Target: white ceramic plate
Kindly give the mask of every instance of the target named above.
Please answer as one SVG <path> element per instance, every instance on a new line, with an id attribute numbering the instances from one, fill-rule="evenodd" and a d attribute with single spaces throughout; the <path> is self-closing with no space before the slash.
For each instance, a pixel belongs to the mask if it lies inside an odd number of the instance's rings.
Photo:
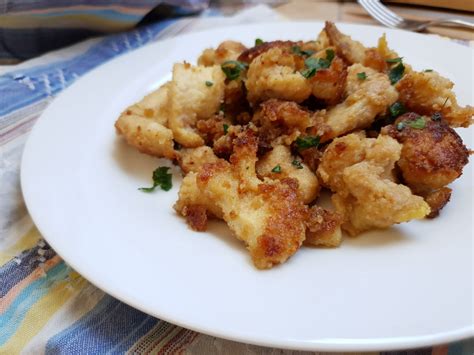
<path id="1" fill-rule="evenodd" d="M 141 310 L 165 320 L 194 330 L 238 341 L 277 347 L 330 351 L 383 350 L 414 347 L 452 341 L 473 335 L 472 163 L 454 185 L 452 200 L 438 219 L 404 224 L 388 230 L 367 233 L 356 239 L 346 239 L 339 249 L 303 248 L 285 264 L 267 271 L 259 271 L 254 268 L 243 245 L 234 239 L 223 223 L 212 223 L 207 233 L 192 232 L 172 208 L 180 183 L 179 171 L 174 168 L 173 191 L 144 194 L 136 188 L 149 185 L 152 171 L 164 162 L 138 153 L 116 137 L 113 123 L 123 109 L 169 78 L 173 62 L 185 60 L 194 62 L 201 51 L 226 39 L 235 39 L 251 45 L 257 36 L 265 40 L 288 39 L 314 39 L 322 27 L 322 23 L 276 23 L 224 28 L 186 35 L 144 47 L 101 66 L 75 83 L 51 104 L 34 127 L 24 152 L 21 177 L 24 196 L 29 210 L 39 229 L 54 249 L 75 269 L 93 283 L 115 297 Z M 383 32 L 387 33 L 389 44 L 417 69 L 434 68 L 454 81 L 459 99 L 463 104 L 472 103 L 472 65 L 473 53 L 470 49 L 436 38 L 382 28 L 340 24 L 342 30 L 368 45 L 374 45 Z M 467 145 L 472 147 L 472 132 L 462 130 Z"/>

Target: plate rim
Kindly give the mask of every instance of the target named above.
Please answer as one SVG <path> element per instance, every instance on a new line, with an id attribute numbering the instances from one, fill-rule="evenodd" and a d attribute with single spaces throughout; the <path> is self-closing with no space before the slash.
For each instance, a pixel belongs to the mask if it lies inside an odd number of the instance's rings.
<path id="1" fill-rule="evenodd" d="M 136 49 L 118 56 L 96 67 L 81 77 L 60 93 L 42 113 L 35 123 L 24 146 L 21 160 L 20 177 L 20 184 L 25 204 L 34 224 L 38 229 L 43 237 L 63 260 L 92 284 L 115 298 L 141 311 L 173 324 L 201 333 L 234 341 L 262 346 L 307 351 L 332 351 L 336 352 L 349 351 L 385 351 L 416 348 L 427 346 L 433 346 L 449 342 L 453 342 L 474 337 L 474 322 L 469 326 L 449 331 L 420 336 L 388 337 L 378 339 L 342 338 L 333 338 L 303 341 L 299 340 L 289 340 L 279 341 L 260 335 L 258 339 L 249 337 L 244 334 L 233 335 L 217 331 L 204 326 L 174 319 L 170 316 L 146 309 L 133 299 L 125 297 L 119 293 L 117 289 L 106 285 L 100 286 L 95 283 L 93 276 L 73 260 L 69 261 L 63 257 L 62 248 L 56 249 L 54 241 L 49 240 L 48 233 L 44 233 L 45 229 L 43 224 L 36 212 L 36 206 L 32 206 L 30 195 L 31 191 L 28 187 L 29 179 L 25 172 L 27 168 L 37 133 L 40 129 L 39 123 L 44 122 L 52 109 L 61 104 L 61 98 L 69 94 L 71 87 L 77 87 L 106 66 L 113 66 L 120 61 L 127 61 L 126 58 L 144 48 L 177 40 L 181 40 L 201 34 L 222 29 L 229 31 L 252 27 L 258 27 L 278 24 L 288 26 L 292 24 L 313 25 L 322 25 L 323 21 L 283 21 L 277 22 L 273 21 L 221 27 L 216 29 L 206 29 L 184 34 L 169 38 L 152 42 Z M 397 33 L 402 32 L 406 35 L 412 35 L 419 38 L 431 38 L 421 34 L 373 25 L 336 22 L 336 24 L 375 29 L 383 32 Z M 465 47 L 458 43 L 446 40 L 449 45 L 454 45 L 474 53 L 474 48 Z M 441 36 L 435 40 L 444 40 Z"/>

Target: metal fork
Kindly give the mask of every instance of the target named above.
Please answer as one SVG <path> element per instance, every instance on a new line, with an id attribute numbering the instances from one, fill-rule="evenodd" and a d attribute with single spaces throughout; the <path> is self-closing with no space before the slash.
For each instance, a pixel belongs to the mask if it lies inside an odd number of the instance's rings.
<path id="1" fill-rule="evenodd" d="M 467 27 L 474 30 L 474 23 L 469 21 L 455 18 L 442 18 L 429 21 L 420 21 L 404 19 L 390 10 L 378 0 L 358 0 L 358 3 L 375 19 L 382 24 L 388 27 L 416 31 L 422 31 L 431 26 L 440 25 L 447 25 Z"/>

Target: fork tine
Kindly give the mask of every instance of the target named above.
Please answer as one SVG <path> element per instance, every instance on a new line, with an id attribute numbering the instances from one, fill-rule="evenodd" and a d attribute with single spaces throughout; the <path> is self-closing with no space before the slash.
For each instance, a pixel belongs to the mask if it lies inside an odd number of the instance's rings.
<path id="1" fill-rule="evenodd" d="M 378 12 L 373 9 L 370 3 L 370 0 L 358 0 L 358 3 L 375 19 L 379 22 L 385 25 L 389 26 L 391 24 L 387 23 L 386 23 L 385 19 L 381 18 L 380 17 Z"/>
<path id="2" fill-rule="evenodd" d="M 404 21 L 404 19 L 392 11 L 378 0 L 373 0 L 374 6 L 376 6 L 388 17 L 396 21 L 400 22 Z"/>
<path id="3" fill-rule="evenodd" d="M 377 20 L 383 24 L 390 27 L 397 27 L 397 26 L 400 22 L 393 19 L 388 16 L 382 11 L 381 11 L 380 7 L 376 5 L 373 0 L 360 0 L 359 3 Z"/>

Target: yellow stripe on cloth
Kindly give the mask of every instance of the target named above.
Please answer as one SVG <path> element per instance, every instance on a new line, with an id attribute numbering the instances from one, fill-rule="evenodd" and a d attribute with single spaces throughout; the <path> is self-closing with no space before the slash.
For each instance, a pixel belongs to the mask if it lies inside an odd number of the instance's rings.
<path id="1" fill-rule="evenodd" d="M 3 251 L 0 251 L 0 266 L 2 266 L 19 254 L 25 250 L 33 248 L 38 242 L 41 238 L 40 234 L 36 227 L 32 227 L 29 231 L 22 236 L 15 244 L 11 246 L 7 249 Z"/>
<path id="2" fill-rule="evenodd" d="M 87 285 L 87 281 L 74 271 L 72 271 L 68 279 L 59 282 L 42 298 L 34 305 L 31 308 L 27 313 L 21 324 L 14 334 L 3 347 L 1 351 L 6 354 L 15 354 L 20 352 L 24 347 L 45 325 L 54 314 L 73 296 L 78 293 Z"/>

